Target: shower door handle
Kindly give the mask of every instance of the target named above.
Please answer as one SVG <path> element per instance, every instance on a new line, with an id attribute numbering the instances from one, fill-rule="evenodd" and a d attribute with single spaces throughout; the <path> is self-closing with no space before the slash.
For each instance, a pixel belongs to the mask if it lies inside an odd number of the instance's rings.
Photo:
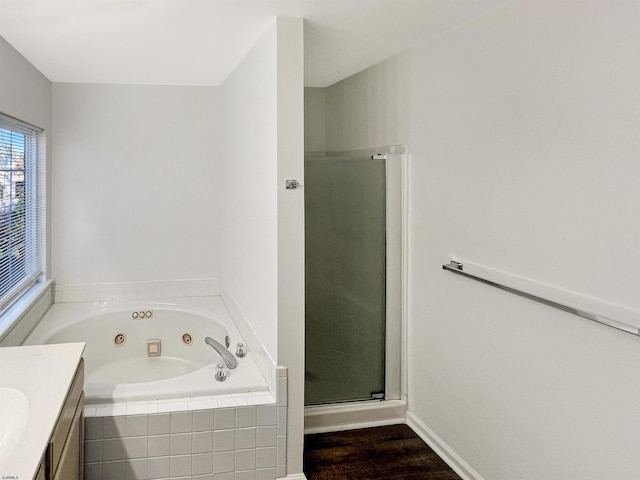
<path id="1" fill-rule="evenodd" d="M 294 179 L 290 179 L 285 181 L 285 189 L 296 189 L 303 186 L 300 182 Z"/>

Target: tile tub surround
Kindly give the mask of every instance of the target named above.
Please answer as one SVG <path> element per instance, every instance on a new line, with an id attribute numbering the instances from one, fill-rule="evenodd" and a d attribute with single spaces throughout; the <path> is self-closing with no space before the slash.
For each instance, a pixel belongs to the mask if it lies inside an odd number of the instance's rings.
<path id="1" fill-rule="evenodd" d="M 268 394 L 257 392 L 245 395 L 230 395 L 104 405 L 85 406 L 85 480 L 143 480 L 166 479 L 216 480 L 272 480 L 286 476 L 286 430 L 287 414 L 286 369 L 278 368 L 277 402 Z"/>
<path id="2" fill-rule="evenodd" d="M 54 284 L 54 303 L 104 302 L 109 301 L 165 299 L 216 296 L 220 295 L 220 281 L 215 278 L 206 278 L 202 279 L 127 282 L 81 284 Z"/>

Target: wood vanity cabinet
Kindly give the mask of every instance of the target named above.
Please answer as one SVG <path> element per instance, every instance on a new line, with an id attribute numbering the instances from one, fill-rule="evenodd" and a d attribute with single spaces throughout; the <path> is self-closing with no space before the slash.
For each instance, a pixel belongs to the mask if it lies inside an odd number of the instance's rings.
<path id="1" fill-rule="evenodd" d="M 43 460 L 33 480 L 83 480 L 84 419 L 83 411 L 84 403 L 83 387 L 84 383 L 84 363 L 81 359 L 73 380 L 72 385 L 61 409 Z"/>

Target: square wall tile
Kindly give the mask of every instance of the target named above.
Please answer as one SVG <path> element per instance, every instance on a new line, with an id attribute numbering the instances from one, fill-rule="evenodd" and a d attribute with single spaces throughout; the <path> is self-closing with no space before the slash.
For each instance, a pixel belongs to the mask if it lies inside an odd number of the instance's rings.
<path id="1" fill-rule="evenodd" d="M 125 456 L 126 459 L 147 458 L 147 445 L 148 437 L 144 436 L 145 437 L 129 437 L 122 439 L 124 444 Z"/>
<path id="2" fill-rule="evenodd" d="M 191 412 L 171 412 L 171 433 L 183 433 L 192 432 L 193 424 L 193 417 Z"/>
<path id="3" fill-rule="evenodd" d="M 107 462 L 103 463 L 103 471 L 102 476 L 103 480 L 122 480 L 125 476 L 125 461 L 117 461 L 115 462 Z"/>
<path id="4" fill-rule="evenodd" d="M 125 464 L 125 480 L 144 480 L 148 478 L 148 466 L 146 457 L 141 459 L 136 459 L 128 460 Z"/>
<path id="5" fill-rule="evenodd" d="M 274 468 L 271 468 L 267 469 L 257 469 L 256 472 L 256 480 L 275 480 L 276 476 L 276 469 Z"/>
<path id="6" fill-rule="evenodd" d="M 84 442 L 84 462 L 89 463 L 102 461 L 102 440 L 91 440 Z"/>
<path id="7" fill-rule="evenodd" d="M 213 476 L 213 480 L 234 480 L 234 472 L 229 472 L 231 473 L 222 473 L 214 474 Z"/>
<path id="8" fill-rule="evenodd" d="M 193 433 L 192 440 L 192 453 L 207 453 L 213 451 L 213 444 L 214 432 L 197 432 Z"/>
<path id="9" fill-rule="evenodd" d="M 170 478 L 170 457 L 158 457 L 156 458 L 148 458 L 148 478 L 152 480 L 157 479 Z"/>
<path id="10" fill-rule="evenodd" d="M 256 466 L 256 453 L 255 449 L 251 449 L 247 450 L 235 450 L 235 470 L 254 470 Z"/>
<path id="11" fill-rule="evenodd" d="M 104 434 L 103 421 L 103 417 L 85 417 L 85 431 L 84 429 L 85 440 L 93 440 L 102 439 Z"/>
<path id="12" fill-rule="evenodd" d="M 277 445 L 277 427 L 273 426 L 262 426 L 256 428 L 256 447 L 273 447 Z"/>
<path id="13" fill-rule="evenodd" d="M 125 451 L 123 441 L 123 439 L 104 439 L 102 445 L 103 457 L 103 461 L 125 460 Z"/>
<path id="14" fill-rule="evenodd" d="M 148 435 L 148 415 L 134 415 L 130 416 L 125 416 L 125 433 L 127 437 L 145 436 Z"/>
<path id="15" fill-rule="evenodd" d="M 251 470 L 247 471 L 236 471 L 235 478 L 235 480 L 255 480 L 255 476 L 256 474 L 255 470 Z"/>
<path id="16" fill-rule="evenodd" d="M 148 457 L 155 457 L 170 456 L 170 435 L 158 435 L 156 436 L 148 436 Z"/>
<path id="17" fill-rule="evenodd" d="M 235 449 L 235 430 L 219 430 L 214 432 L 214 452 L 231 451 Z"/>
<path id="18" fill-rule="evenodd" d="M 214 410 L 214 430 L 218 430 L 231 429 L 235 428 L 236 420 L 236 408 L 223 408 Z"/>
<path id="19" fill-rule="evenodd" d="M 264 406 L 257 406 L 257 426 L 273 426 L 277 425 L 277 407 L 274 405 L 268 405 Z"/>
<path id="20" fill-rule="evenodd" d="M 205 454 L 196 454 L 192 455 L 192 475 L 212 474 L 213 470 L 213 453 L 207 453 Z"/>
<path id="21" fill-rule="evenodd" d="M 235 470 L 235 452 L 231 451 L 227 452 L 222 452 L 214 453 L 214 462 L 213 466 L 214 470 L 214 474 L 232 472 Z"/>
<path id="22" fill-rule="evenodd" d="M 235 444 L 235 449 L 250 449 L 256 447 L 256 428 L 239 428 L 235 430 L 236 441 Z"/>
<path id="23" fill-rule="evenodd" d="M 172 434 L 170 437 L 170 455 L 182 455 L 191 454 L 192 444 L 192 434 L 188 433 L 186 434 Z"/>
<path id="24" fill-rule="evenodd" d="M 214 410 L 202 410 L 200 411 L 193 411 L 193 425 L 192 432 L 213 431 L 214 417 Z"/>
<path id="25" fill-rule="evenodd" d="M 103 438 L 120 438 L 125 436 L 126 430 L 126 416 L 103 416 Z"/>
<path id="26" fill-rule="evenodd" d="M 170 413 L 164 413 L 160 414 L 152 414 L 148 416 L 148 435 L 158 435 L 167 434 L 171 433 L 171 417 Z"/>
<path id="27" fill-rule="evenodd" d="M 84 463 L 84 480 L 102 480 L 103 466 L 101 462 L 99 463 Z"/>
<path id="28" fill-rule="evenodd" d="M 257 424 L 257 408 L 254 406 L 248 406 L 244 407 L 238 407 L 236 410 L 236 427 L 240 428 L 247 427 L 255 427 Z"/>
<path id="29" fill-rule="evenodd" d="M 256 448 L 256 468 L 266 468 L 271 467 L 275 468 L 277 464 L 277 451 L 275 447 L 270 447 L 266 448 Z"/>
<path id="30" fill-rule="evenodd" d="M 191 470 L 192 464 L 191 459 L 191 455 L 186 455 L 182 456 L 170 456 L 170 477 L 177 477 L 191 475 Z"/>

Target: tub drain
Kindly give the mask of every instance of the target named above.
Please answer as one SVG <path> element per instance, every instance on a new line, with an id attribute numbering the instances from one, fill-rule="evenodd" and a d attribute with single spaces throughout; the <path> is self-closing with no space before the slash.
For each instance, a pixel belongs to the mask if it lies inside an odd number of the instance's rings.
<path id="1" fill-rule="evenodd" d="M 187 345 L 191 345 L 193 340 L 191 334 L 187 333 L 184 333 L 182 336 L 182 341 Z"/>
<path id="2" fill-rule="evenodd" d="M 126 342 L 126 338 L 125 334 L 121 333 L 118 333 L 114 338 L 114 344 L 117 346 L 121 346 Z"/>

